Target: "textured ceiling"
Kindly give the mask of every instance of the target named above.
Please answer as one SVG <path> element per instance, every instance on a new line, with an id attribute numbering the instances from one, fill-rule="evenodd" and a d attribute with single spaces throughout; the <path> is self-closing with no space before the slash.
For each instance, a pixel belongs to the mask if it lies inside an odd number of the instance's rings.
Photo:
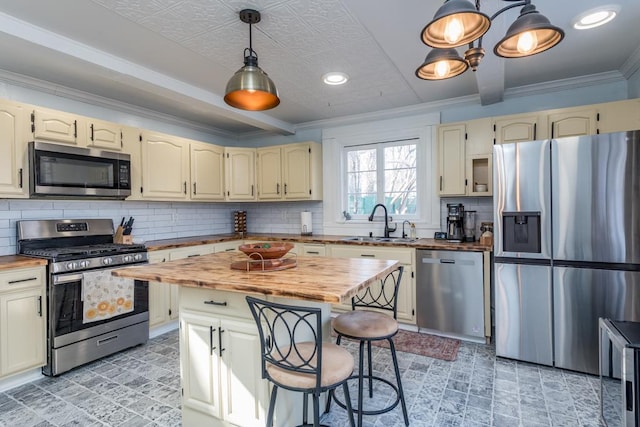
<path id="1" fill-rule="evenodd" d="M 291 134 L 299 124 L 474 95 L 483 103 L 499 102 L 505 90 L 528 85 L 613 71 L 626 76 L 638 66 L 640 35 L 635 21 L 640 14 L 639 0 L 618 0 L 622 13 L 608 26 L 578 33 L 570 27 L 571 18 L 604 2 L 593 0 L 559 2 L 551 0 L 534 1 L 536 8 L 567 32 L 564 42 L 552 50 L 529 58 L 505 60 L 494 57 L 491 49 L 517 15 L 519 8 L 508 11 L 495 20 L 484 41 L 487 54 L 476 73 L 469 71 L 458 78 L 431 83 L 417 79 L 413 73 L 430 49 L 419 40 L 419 32 L 443 2 L 431 0 L 405 0 L 399 2 L 360 0 L 257 0 L 253 1 L 185 0 L 56 0 L 0 0 L 0 69 L 179 117 L 235 136 L 261 129 Z M 244 48 L 248 47 L 249 27 L 238 19 L 239 10 L 249 7 L 261 11 L 263 21 L 253 26 L 253 48 L 258 54 L 260 65 L 276 83 L 282 102 L 277 108 L 264 112 L 246 112 L 227 107 L 222 100 L 227 80 L 242 65 Z M 345 72 L 352 78 L 345 86 L 326 86 L 320 80 L 324 73 L 337 70 Z M 508 4 L 501 0 L 484 0 L 481 9 L 489 14 Z"/>

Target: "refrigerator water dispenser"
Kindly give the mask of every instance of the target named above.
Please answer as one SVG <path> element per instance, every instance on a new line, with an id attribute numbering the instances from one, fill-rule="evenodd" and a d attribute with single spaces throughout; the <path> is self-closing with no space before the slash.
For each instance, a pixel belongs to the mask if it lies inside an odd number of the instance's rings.
<path id="1" fill-rule="evenodd" d="M 504 231 L 503 238 L 503 249 L 507 252 L 536 253 L 541 253 L 541 229 L 540 212 L 503 212 L 503 227 Z"/>

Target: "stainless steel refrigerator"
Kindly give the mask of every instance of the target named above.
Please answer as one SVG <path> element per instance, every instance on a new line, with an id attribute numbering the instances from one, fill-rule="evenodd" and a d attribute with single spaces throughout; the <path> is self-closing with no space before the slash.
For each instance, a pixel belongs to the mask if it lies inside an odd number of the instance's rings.
<path id="1" fill-rule="evenodd" d="M 640 131 L 617 133 L 500 145 L 494 146 L 495 329 L 496 355 L 594 374 L 598 374 L 598 318 L 640 321 Z"/>

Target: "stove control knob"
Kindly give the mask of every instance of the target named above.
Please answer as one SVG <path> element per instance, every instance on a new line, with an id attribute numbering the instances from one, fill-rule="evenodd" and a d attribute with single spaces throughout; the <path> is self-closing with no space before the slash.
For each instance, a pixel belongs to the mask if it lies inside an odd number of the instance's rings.
<path id="1" fill-rule="evenodd" d="M 134 256 L 134 260 L 136 260 L 137 261 L 142 260 L 143 256 L 142 254 L 135 254 Z"/>
<path id="2" fill-rule="evenodd" d="M 79 263 L 79 267 L 83 268 L 87 268 L 89 265 L 89 261 L 87 260 L 83 260 L 85 261 L 80 261 Z"/>
<path id="3" fill-rule="evenodd" d="M 113 259 L 110 257 L 107 257 L 103 258 L 102 262 L 104 265 L 108 265 L 113 263 Z"/>
<path id="4" fill-rule="evenodd" d="M 66 264 L 66 269 L 68 270 L 72 270 L 76 268 L 77 264 L 74 262 L 70 262 Z"/>
<path id="5" fill-rule="evenodd" d="M 132 258 L 130 255 L 124 255 L 123 257 L 123 261 L 126 262 L 132 262 L 133 259 Z"/>

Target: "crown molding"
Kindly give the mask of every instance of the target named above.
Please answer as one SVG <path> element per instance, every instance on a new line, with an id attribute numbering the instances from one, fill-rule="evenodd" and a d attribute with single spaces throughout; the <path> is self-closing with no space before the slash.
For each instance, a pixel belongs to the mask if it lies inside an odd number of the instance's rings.
<path id="1" fill-rule="evenodd" d="M 630 56 L 625 62 L 622 66 L 620 70 L 622 74 L 627 80 L 636 72 L 640 69 L 640 45 Z"/>

